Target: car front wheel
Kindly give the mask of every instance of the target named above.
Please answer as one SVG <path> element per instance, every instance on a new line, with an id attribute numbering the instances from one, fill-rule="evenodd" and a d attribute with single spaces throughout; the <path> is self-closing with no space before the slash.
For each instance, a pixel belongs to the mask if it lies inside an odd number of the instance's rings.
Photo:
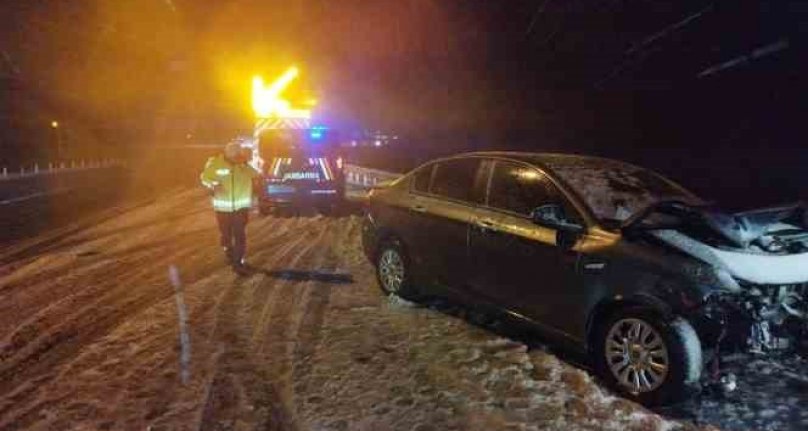
<path id="1" fill-rule="evenodd" d="M 416 299 L 417 295 L 412 285 L 409 269 L 409 260 L 401 245 L 396 241 L 387 241 L 381 246 L 377 255 L 376 264 L 377 275 L 379 284 L 383 292 L 388 295 L 396 295 L 408 299 Z"/>
<path id="2" fill-rule="evenodd" d="M 701 345 L 693 328 L 686 320 L 679 318 L 666 321 L 647 311 L 639 310 L 626 310 L 615 314 L 600 326 L 595 350 L 597 371 L 608 383 L 630 398 L 647 405 L 666 404 L 682 400 L 686 396 L 688 387 L 698 382 L 702 365 Z"/>

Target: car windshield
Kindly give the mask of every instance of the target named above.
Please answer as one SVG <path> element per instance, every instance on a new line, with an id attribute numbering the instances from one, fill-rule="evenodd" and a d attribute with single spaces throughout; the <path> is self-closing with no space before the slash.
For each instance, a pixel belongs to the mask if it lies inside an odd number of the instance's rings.
<path id="1" fill-rule="evenodd" d="M 600 222 L 607 224 L 620 224 L 647 206 L 663 200 L 679 200 L 692 204 L 702 204 L 701 200 L 680 186 L 651 171 L 628 164 L 611 160 L 588 158 L 582 160 L 572 159 L 550 164 L 554 172 L 573 188 Z"/>

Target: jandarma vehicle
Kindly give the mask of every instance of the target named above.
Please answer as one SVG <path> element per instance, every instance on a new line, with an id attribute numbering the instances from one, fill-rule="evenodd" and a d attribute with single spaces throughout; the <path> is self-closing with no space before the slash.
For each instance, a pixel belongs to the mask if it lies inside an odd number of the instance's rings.
<path id="1" fill-rule="evenodd" d="M 732 214 L 721 212 L 678 185 L 649 170 L 613 160 L 575 155 L 492 152 L 467 154 L 433 161 L 371 192 L 363 230 L 363 242 L 367 256 L 376 266 L 382 291 L 414 299 L 436 295 L 499 311 L 530 324 L 552 339 L 578 349 L 589 357 L 596 372 L 608 383 L 631 398 L 647 404 L 669 403 L 687 396 L 705 380 L 721 377 L 721 359 L 727 354 L 763 354 L 800 348 L 808 328 L 805 301 L 808 285 L 808 214 L 803 204 Z"/>
<path id="2" fill-rule="evenodd" d="M 277 208 L 315 206 L 325 213 L 343 204 L 345 192 L 345 176 L 343 170 L 343 160 L 339 153 L 333 132 L 324 128 L 310 128 L 308 129 L 269 129 L 262 132 L 259 139 L 259 152 L 264 163 L 262 179 L 258 192 L 259 208 L 262 214 L 266 214 Z"/>

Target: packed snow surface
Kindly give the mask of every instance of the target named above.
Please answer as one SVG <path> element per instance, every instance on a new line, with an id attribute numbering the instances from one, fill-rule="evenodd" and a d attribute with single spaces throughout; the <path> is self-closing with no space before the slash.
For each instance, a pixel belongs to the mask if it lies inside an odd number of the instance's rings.
<path id="1" fill-rule="evenodd" d="M 1 251 L 0 263 L 0 430 L 236 430 L 264 429 L 277 430 L 657 430 L 698 429 L 692 422 L 668 419 L 610 394 L 587 373 L 540 349 L 528 349 L 526 345 L 472 324 L 455 314 L 380 295 L 372 269 L 361 252 L 359 217 L 254 217 L 248 228 L 250 262 L 256 274 L 238 278 L 223 264 L 213 217 L 204 194 L 192 190 L 170 195 L 84 224 L 82 228 L 53 232 Z M 183 333 L 177 311 L 183 308 L 187 318 Z M 183 366 L 187 367 L 187 381 L 183 383 Z"/>

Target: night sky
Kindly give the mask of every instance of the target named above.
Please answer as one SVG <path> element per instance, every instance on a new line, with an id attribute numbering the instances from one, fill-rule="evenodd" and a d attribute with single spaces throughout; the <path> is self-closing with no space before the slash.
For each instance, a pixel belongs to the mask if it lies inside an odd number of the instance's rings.
<path id="1" fill-rule="evenodd" d="M 773 199 L 803 193 L 806 188 L 805 68 L 806 4 L 794 1 L 713 2 L 709 1 L 447 0 L 301 0 L 297 1 L 219 0 L 114 0 L 74 1 L 42 0 L 34 1 L 4 1 L 0 8 L 0 77 L 4 147 L 17 146 L 48 118 L 57 116 L 103 141 L 116 136 L 169 139 L 192 130 L 204 139 L 249 123 L 249 78 L 254 74 L 276 75 L 294 62 L 304 71 L 292 97 L 318 97 L 324 118 L 338 126 L 389 129 L 445 151 L 504 147 L 596 153 L 641 162 L 680 179 L 711 170 L 710 182 L 725 179 L 712 194 L 762 184 L 753 175 L 783 184 L 787 192 L 774 193 Z"/>

